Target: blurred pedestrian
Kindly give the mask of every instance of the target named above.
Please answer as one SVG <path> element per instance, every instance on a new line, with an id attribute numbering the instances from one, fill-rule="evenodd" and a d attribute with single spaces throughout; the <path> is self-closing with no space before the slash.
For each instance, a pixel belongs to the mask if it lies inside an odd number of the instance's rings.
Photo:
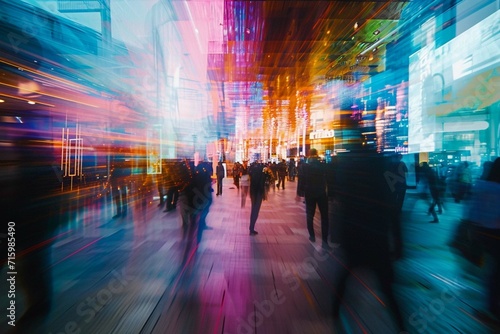
<path id="1" fill-rule="evenodd" d="M 492 262 L 487 287 L 487 306 L 488 312 L 485 314 L 500 324 L 500 224 L 500 158 L 497 158 L 492 164 L 488 174 L 484 179 L 478 180 L 474 186 L 470 200 L 466 205 L 466 219 L 471 222 L 475 227 L 476 235 L 486 252 L 490 254 Z"/>
<path id="2" fill-rule="evenodd" d="M 342 269 L 338 274 L 333 297 L 333 313 L 334 319 L 338 319 L 347 281 L 351 270 L 358 268 L 371 269 L 376 276 L 380 287 L 385 296 L 385 304 L 394 318 L 399 331 L 404 331 L 405 324 L 393 291 L 394 274 L 393 261 L 395 257 L 401 255 L 402 240 L 400 226 L 394 226 L 401 223 L 397 218 L 397 202 L 396 195 L 386 178 L 386 172 L 393 169 L 393 158 L 374 153 L 361 151 L 354 153 L 348 153 L 333 157 L 334 178 L 333 187 L 334 196 L 338 202 L 336 217 L 337 221 L 340 245 L 337 256 L 342 260 Z"/>
<path id="3" fill-rule="evenodd" d="M 248 171 L 248 160 L 244 160 L 240 170 L 241 170 L 240 182 L 241 194 L 241 208 L 244 208 L 246 203 L 246 199 L 248 195 L 250 184 L 250 179 Z"/>
<path id="4" fill-rule="evenodd" d="M 225 172 L 224 167 L 221 161 L 219 161 L 217 166 L 216 167 L 217 187 L 216 197 L 217 196 L 222 195 L 223 187 L 223 180 L 225 176 Z"/>
<path id="5" fill-rule="evenodd" d="M 396 157 L 397 159 L 395 167 L 395 180 L 394 187 L 396 194 L 397 207 L 400 213 L 403 206 L 406 193 L 407 189 L 407 180 L 408 168 L 403 160 L 403 154 L 397 154 Z"/>
<path id="6" fill-rule="evenodd" d="M 432 215 L 433 218 L 432 223 L 438 223 L 439 221 L 437 213 L 442 213 L 442 205 L 440 195 L 440 187 L 438 178 L 437 174 L 435 170 L 429 166 L 427 162 L 423 162 L 421 169 L 423 178 L 426 180 L 431 197 L 431 201 L 428 210 L 428 214 Z M 436 213 L 436 206 L 438 207 L 438 211 Z"/>
<path id="7" fill-rule="evenodd" d="M 235 162 L 232 169 L 233 183 L 239 191 L 239 187 L 240 171 L 240 164 L 239 162 Z"/>
<path id="8" fill-rule="evenodd" d="M 251 207 L 250 224 L 249 228 L 251 236 L 259 234 L 255 229 L 255 225 L 259 214 L 262 202 L 264 198 L 265 190 L 265 185 L 266 175 L 264 171 L 264 165 L 259 163 L 253 163 L 249 168 L 248 173 L 250 177 L 250 190 Z"/>
<path id="9" fill-rule="evenodd" d="M 469 167 L 469 163 L 467 161 L 463 161 L 458 167 L 456 173 L 456 190 L 454 194 L 455 202 L 458 203 L 464 199 L 470 192 L 472 185 L 472 178 L 471 171 Z"/>
<path id="10" fill-rule="evenodd" d="M 0 170 L 0 211 L 5 222 L 2 226 L 0 243 L 1 247 L 0 263 L 9 264 L 9 271 L 17 272 L 17 287 L 13 301 L 23 300 L 23 303 L 15 304 L 16 312 L 13 320 L 7 315 L 8 320 L 14 323 L 19 333 L 34 333 L 39 331 L 51 309 L 53 297 L 53 277 L 51 255 L 51 247 L 54 241 L 54 237 L 62 218 L 61 214 L 62 200 L 61 188 L 62 182 L 62 173 L 56 161 L 51 139 L 44 136 L 45 132 L 50 134 L 46 120 L 39 121 L 45 126 L 38 131 L 31 129 L 24 133 L 25 127 L 33 126 L 37 121 L 23 116 L 23 122 L 17 124 L 15 129 L 9 128 L 8 132 L 0 131 L 0 142 L 12 144 L 3 147 L 0 159 L 2 163 L 8 161 Z"/>
<path id="11" fill-rule="evenodd" d="M 212 228 L 208 226 L 206 220 L 210 210 L 213 201 L 212 196 L 213 189 L 212 188 L 212 173 L 213 175 L 212 163 L 202 161 L 195 167 L 195 175 L 194 179 L 195 185 L 193 204 L 196 208 L 198 212 L 198 235 L 197 239 L 200 243 L 202 234 L 204 230 L 211 230 Z"/>
<path id="12" fill-rule="evenodd" d="M 286 162 L 283 158 L 282 161 L 278 164 L 277 168 L 278 180 L 277 187 L 279 190 L 280 184 L 281 186 L 284 191 L 285 187 L 285 181 L 287 174 L 287 167 Z"/>
<path id="13" fill-rule="evenodd" d="M 306 222 L 310 241 L 315 243 L 314 218 L 316 207 L 319 209 L 321 217 L 321 225 L 322 247 L 326 249 L 332 248 L 328 244 L 329 229 L 328 208 L 328 201 L 326 185 L 327 185 L 326 170 L 326 165 L 320 161 L 317 150 L 313 148 L 310 151 L 309 157 L 307 161 L 302 167 L 303 177 L 299 178 L 299 182 L 302 188 L 299 193 L 304 194 L 306 206 Z"/>

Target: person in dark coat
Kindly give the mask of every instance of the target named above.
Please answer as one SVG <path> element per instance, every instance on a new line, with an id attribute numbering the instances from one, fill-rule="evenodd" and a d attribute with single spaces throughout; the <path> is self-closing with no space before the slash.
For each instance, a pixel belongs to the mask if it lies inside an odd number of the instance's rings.
<path id="1" fill-rule="evenodd" d="M 225 172 L 224 167 L 221 161 L 219 161 L 217 166 L 216 168 L 217 186 L 217 190 L 216 194 L 217 196 L 222 195 L 223 187 L 223 180 L 225 176 Z"/>
<path id="2" fill-rule="evenodd" d="M 465 219 L 471 222 L 475 228 L 475 233 L 473 233 L 486 253 L 490 255 L 489 262 L 490 260 L 486 290 L 487 302 L 487 312 L 479 312 L 479 319 L 494 323 L 497 327 L 500 326 L 500 218 L 500 158 L 496 158 L 491 164 L 485 164 L 485 172 L 484 177 L 475 183 L 471 196 L 465 207 Z"/>
<path id="3" fill-rule="evenodd" d="M 239 183 L 240 175 L 240 164 L 239 162 L 235 162 L 232 169 L 233 183 L 239 191 L 239 187 L 240 187 Z"/>
<path id="4" fill-rule="evenodd" d="M 38 121 L 23 117 L 23 121 L 13 132 L 11 127 L 5 132 L 0 130 L 0 141 L 13 144 L 4 146 L 0 158 L 3 168 L 0 168 L 0 211 L 4 220 L 0 234 L 0 263 L 7 265 L 7 272 L 16 272 L 17 285 L 16 295 L 9 303 L 16 302 L 23 295 L 24 304 L 15 303 L 16 313 L 13 320 L 7 310 L 7 318 L 15 324 L 15 328 L 20 333 L 33 333 L 40 330 L 53 303 L 53 273 L 51 267 L 51 247 L 54 241 L 54 237 L 62 219 L 62 196 L 61 192 L 62 174 L 56 159 L 50 138 L 45 138 L 44 134 L 48 132 L 48 120 L 42 120 L 44 127 L 40 132 L 23 128 L 31 126 Z M 27 132 L 15 138 L 23 130 Z M 7 281 L 12 277 L 8 274 Z"/>
<path id="5" fill-rule="evenodd" d="M 378 279 L 381 290 L 385 296 L 385 304 L 392 315 L 399 330 L 404 332 L 405 324 L 393 291 L 394 274 L 393 261 L 402 255 L 402 249 L 400 221 L 397 217 L 398 213 L 397 194 L 386 179 L 387 171 L 393 170 L 394 161 L 392 157 L 383 156 L 373 152 L 362 152 L 348 153 L 334 157 L 332 166 L 334 171 L 333 193 L 338 203 L 336 216 L 340 243 L 339 252 L 343 262 L 343 269 L 336 278 L 333 300 L 333 313 L 334 319 L 338 318 L 346 286 L 347 279 L 350 273 L 346 268 L 350 270 L 360 267 L 371 269 Z"/>
<path id="6" fill-rule="evenodd" d="M 259 214 L 261 205 L 264 198 L 265 192 L 265 185 L 266 175 L 264 169 L 265 165 L 258 163 L 253 163 L 249 168 L 248 172 L 250 179 L 250 188 L 249 190 L 251 202 L 251 207 L 250 224 L 249 228 L 251 237 L 253 235 L 257 235 L 258 233 L 255 229 L 255 225 Z"/>
<path id="7" fill-rule="evenodd" d="M 209 213 L 210 208 L 212 204 L 212 177 L 213 170 L 211 162 L 204 162 L 202 161 L 196 166 L 195 171 L 195 197 L 192 203 L 199 208 L 198 228 L 199 232 L 199 240 L 201 237 L 201 231 L 212 228 L 207 226 L 206 219 Z"/>
<path id="8" fill-rule="evenodd" d="M 277 169 L 278 179 L 277 187 L 279 190 L 280 184 L 281 186 L 284 191 L 285 187 L 285 181 L 287 174 L 287 167 L 286 162 L 284 159 L 277 165 Z"/>
<path id="9" fill-rule="evenodd" d="M 309 239 L 311 242 L 315 242 L 315 233 L 313 224 L 316 207 L 319 209 L 321 217 L 321 226 L 322 244 L 323 248 L 329 249 L 328 241 L 329 231 L 328 206 L 326 168 L 325 164 L 321 162 L 316 149 L 311 149 L 307 163 L 302 165 L 302 172 L 303 176 L 299 178 L 300 189 L 298 193 L 300 194 L 304 194 L 306 206 L 306 221 L 309 234 Z"/>
<path id="10" fill-rule="evenodd" d="M 438 207 L 438 213 L 442 213 L 442 207 L 440 195 L 441 191 L 440 190 L 440 186 L 438 176 L 435 170 L 430 167 L 427 162 L 423 162 L 421 168 L 422 176 L 426 179 L 431 197 L 431 201 L 430 205 L 428 209 L 428 213 L 432 215 L 433 217 L 432 223 L 438 223 L 439 221 L 435 208 Z"/>

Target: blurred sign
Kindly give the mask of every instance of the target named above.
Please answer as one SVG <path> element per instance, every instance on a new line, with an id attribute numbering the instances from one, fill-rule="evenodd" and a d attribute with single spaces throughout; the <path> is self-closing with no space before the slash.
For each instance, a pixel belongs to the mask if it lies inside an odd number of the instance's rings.
<path id="1" fill-rule="evenodd" d="M 62 13 L 88 12 L 100 12 L 102 9 L 101 0 L 58 0 L 58 11 Z"/>
<path id="2" fill-rule="evenodd" d="M 320 130 L 314 131 L 309 134 L 309 138 L 312 140 L 313 139 L 334 138 L 336 136 L 333 129 L 330 130 Z"/>

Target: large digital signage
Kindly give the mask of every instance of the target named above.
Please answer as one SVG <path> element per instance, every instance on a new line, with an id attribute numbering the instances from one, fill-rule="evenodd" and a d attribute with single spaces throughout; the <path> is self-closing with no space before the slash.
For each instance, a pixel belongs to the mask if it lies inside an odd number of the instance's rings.
<path id="1" fill-rule="evenodd" d="M 437 117 L 445 116 L 457 111 L 475 111 L 485 108 L 500 99 L 500 71 L 498 70 L 500 50 L 500 10 L 496 12 L 464 32 L 449 42 L 436 49 L 433 37 L 435 33 L 435 19 L 431 17 L 422 27 L 419 38 L 425 37 L 425 45 L 409 58 L 409 152 L 431 152 L 436 150 L 436 138 L 439 133 L 445 131 L 444 127 L 437 121 Z"/>

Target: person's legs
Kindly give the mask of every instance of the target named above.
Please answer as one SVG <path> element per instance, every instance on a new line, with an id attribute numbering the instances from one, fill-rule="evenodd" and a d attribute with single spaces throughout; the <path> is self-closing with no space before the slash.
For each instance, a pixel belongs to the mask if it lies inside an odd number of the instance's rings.
<path id="1" fill-rule="evenodd" d="M 491 272 L 489 273 L 487 290 L 488 300 L 488 310 L 500 320 L 500 284 L 499 286 L 500 278 L 500 230 L 480 228 L 478 230 L 479 241 L 483 244 L 485 251 L 491 255 L 492 261 L 492 265 Z"/>
<path id="2" fill-rule="evenodd" d="M 248 192 L 249 187 L 247 186 L 242 186 L 241 189 L 241 207 L 244 208 L 246 203 L 246 199 Z"/>
<path id="3" fill-rule="evenodd" d="M 320 212 L 321 218 L 321 222 L 322 238 L 323 242 L 328 242 L 329 229 L 328 210 L 328 200 L 326 194 L 324 195 L 326 196 L 321 196 L 318 200 L 318 208 Z"/>
<path id="4" fill-rule="evenodd" d="M 200 212 L 199 217 L 199 229 L 206 229 L 207 227 L 206 223 L 206 219 L 209 213 L 210 207 L 212 203 L 212 200 L 211 193 L 204 204 L 203 202 Z"/>
<path id="5" fill-rule="evenodd" d="M 428 210 L 429 214 L 431 214 L 433 218 L 433 221 L 431 222 L 438 222 L 439 220 L 436 212 L 435 207 L 438 202 L 437 196 L 435 193 L 431 193 L 431 203 Z"/>
<path id="6" fill-rule="evenodd" d="M 258 217 L 263 198 L 263 194 L 256 194 L 252 195 L 251 193 L 250 197 L 251 201 L 251 210 L 250 221 L 250 225 L 249 229 L 251 233 L 255 231 L 255 227 L 256 221 Z"/>
<path id="7" fill-rule="evenodd" d="M 394 294 L 393 285 L 394 277 L 394 273 L 389 252 L 386 253 L 388 254 L 382 255 L 380 263 L 374 268 L 380 284 L 381 290 L 384 294 L 386 298 L 386 303 L 388 308 L 392 314 L 396 322 L 399 331 L 405 331 L 405 325 L 402 314 L 400 310 L 399 306 Z"/>
<path id="8" fill-rule="evenodd" d="M 311 196 L 305 196 L 306 208 L 306 221 L 307 227 L 309 234 L 309 238 L 311 241 L 315 241 L 315 237 L 314 226 L 313 224 L 316 207 L 316 198 L 315 198 Z"/>
<path id="9" fill-rule="evenodd" d="M 345 268 L 340 268 L 340 272 L 338 276 L 337 275 L 337 279 L 333 293 L 333 308 L 332 306 L 333 313 L 333 317 L 334 321 L 339 320 L 340 311 L 340 307 L 342 303 L 344 295 L 346 288 L 347 280 L 349 276 L 349 271 Z"/>
<path id="10" fill-rule="evenodd" d="M 217 181 L 217 190 L 216 195 L 222 195 L 222 184 L 223 180 L 222 178 L 218 178 Z"/>
<path id="11" fill-rule="evenodd" d="M 163 184 L 158 180 L 157 183 L 158 192 L 160 201 L 158 205 L 159 208 L 163 207 L 165 199 L 165 196 Z"/>
<path id="12" fill-rule="evenodd" d="M 176 190 L 172 187 L 169 187 L 166 194 L 166 211 L 169 211 L 173 209 L 173 202 L 174 190 Z"/>
<path id="13" fill-rule="evenodd" d="M 177 188 L 174 188 L 173 194 L 173 198 L 172 207 L 175 209 L 176 208 L 179 197 L 179 192 Z"/>
<path id="14" fill-rule="evenodd" d="M 498 259 L 494 259 L 494 262 L 491 274 L 490 275 L 488 285 L 489 290 L 488 299 L 488 307 L 490 312 L 494 315 L 500 320 L 500 283 L 499 285 L 500 279 L 500 259 L 496 258 Z"/>

